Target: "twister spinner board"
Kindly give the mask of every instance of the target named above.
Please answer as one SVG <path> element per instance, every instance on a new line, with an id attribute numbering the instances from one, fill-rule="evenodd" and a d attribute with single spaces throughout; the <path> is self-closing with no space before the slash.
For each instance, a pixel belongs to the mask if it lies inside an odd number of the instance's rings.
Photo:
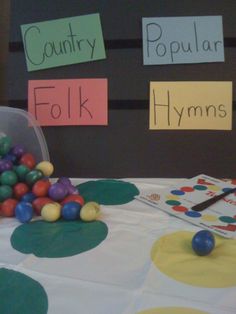
<path id="1" fill-rule="evenodd" d="M 179 184 L 160 190 L 153 189 L 153 187 L 137 196 L 135 198 L 168 213 L 198 226 L 209 230 L 227 238 L 235 237 L 236 233 L 236 192 L 228 195 L 203 211 L 195 211 L 190 209 L 195 205 L 235 187 L 236 186 L 227 182 L 202 174 L 190 179 L 181 181 Z"/>

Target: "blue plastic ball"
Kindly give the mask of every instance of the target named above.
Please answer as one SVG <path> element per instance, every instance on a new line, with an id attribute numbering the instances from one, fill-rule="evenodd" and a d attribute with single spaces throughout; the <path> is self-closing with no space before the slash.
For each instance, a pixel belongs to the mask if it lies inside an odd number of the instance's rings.
<path id="1" fill-rule="evenodd" d="M 10 153 L 6 154 L 3 158 L 3 160 L 7 160 L 13 163 L 14 165 L 16 163 L 17 159 L 17 158 L 14 154 Z"/>
<path id="2" fill-rule="evenodd" d="M 214 236 L 211 231 L 205 230 L 201 230 L 194 235 L 192 239 L 192 247 L 196 254 L 200 256 L 205 256 L 210 254 L 214 248 L 215 246 L 215 240 Z"/>
<path id="3" fill-rule="evenodd" d="M 27 202 L 19 202 L 15 208 L 15 215 L 18 220 L 23 223 L 28 222 L 32 219 L 33 215 L 33 208 L 31 204 Z"/>
<path id="4" fill-rule="evenodd" d="M 26 202 L 32 203 L 36 198 L 36 196 L 33 192 L 29 192 L 25 194 L 24 194 L 21 199 L 21 201 Z"/>
<path id="5" fill-rule="evenodd" d="M 62 217 L 66 220 L 75 220 L 79 218 L 79 217 L 81 206 L 78 202 L 69 202 L 65 204 L 64 204 L 61 211 Z"/>

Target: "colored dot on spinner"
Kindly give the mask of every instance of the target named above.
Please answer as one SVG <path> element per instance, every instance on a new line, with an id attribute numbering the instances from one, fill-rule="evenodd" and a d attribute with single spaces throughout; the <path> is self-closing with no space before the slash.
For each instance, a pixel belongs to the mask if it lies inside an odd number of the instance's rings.
<path id="1" fill-rule="evenodd" d="M 223 192 L 227 192 L 233 188 L 225 187 L 227 188 L 223 188 L 222 191 Z"/>
<path id="2" fill-rule="evenodd" d="M 213 222 L 218 220 L 218 217 L 214 215 L 202 215 L 202 220 L 210 222 Z"/>
<path id="3" fill-rule="evenodd" d="M 203 185 L 195 185 L 194 188 L 196 190 L 202 191 L 207 189 L 207 187 Z"/>
<path id="4" fill-rule="evenodd" d="M 172 205 L 176 206 L 181 204 L 182 203 L 176 200 L 167 200 L 166 203 L 167 205 L 174 206 Z"/>
<path id="5" fill-rule="evenodd" d="M 178 206 L 174 206 L 171 208 L 175 211 L 180 212 L 184 212 L 188 211 L 188 207 L 187 209 L 186 207 L 177 205 Z"/>
<path id="6" fill-rule="evenodd" d="M 194 190 L 194 188 L 189 186 L 184 186 L 186 187 L 181 187 L 180 190 L 186 192 L 193 192 Z"/>
<path id="7" fill-rule="evenodd" d="M 186 211 L 185 214 L 186 215 L 189 217 L 196 218 L 198 218 L 202 216 L 201 213 L 194 211 Z"/>
<path id="8" fill-rule="evenodd" d="M 170 192 L 174 195 L 183 195 L 186 193 L 184 191 L 178 190 L 173 190 Z"/>
<path id="9" fill-rule="evenodd" d="M 208 188 L 208 190 L 214 191 L 218 191 L 221 190 L 221 187 L 214 185 L 209 185 Z"/>
<path id="10" fill-rule="evenodd" d="M 219 220 L 226 223 L 236 223 L 236 219 L 234 217 L 228 216 L 221 216 L 220 215 Z"/>
<path id="11" fill-rule="evenodd" d="M 166 195 L 166 199 L 169 200 L 179 200 L 179 196 L 178 195 L 168 194 L 170 195 Z"/>

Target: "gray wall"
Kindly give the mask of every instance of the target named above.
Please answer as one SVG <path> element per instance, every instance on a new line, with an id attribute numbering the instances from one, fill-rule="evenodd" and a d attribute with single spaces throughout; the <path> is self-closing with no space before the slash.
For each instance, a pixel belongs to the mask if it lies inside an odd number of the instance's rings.
<path id="1" fill-rule="evenodd" d="M 9 35 L 9 19 L 10 5 L 9 0 L 1 0 L 0 3 L 0 105 L 7 105 L 7 92 L 6 94 L 7 86 L 6 76 L 7 68 L 8 45 Z"/>
<path id="2" fill-rule="evenodd" d="M 71 0 L 64 1 L 58 0 L 51 1 L 45 0 L 38 1 L 28 0 L 11 0 L 11 13 L 10 46 L 7 83 L 9 106 L 27 109 L 27 80 L 32 79 L 42 79 L 107 77 L 109 90 L 109 123 L 108 127 L 102 126 L 43 127 L 49 150 L 51 160 L 54 164 L 57 176 L 86 177 L 188 177 L 203 173 L 218 177 L 236 177 L 235 156 L 236 149 L 235 110 L 233 114 L 233 131 L 202 131 L 196 130 L 188 131 L 149 131 L 149 81 L 222 81 L 226 80 L 233 81 L 234 97 L 236 85 L 236 30 L 235 26 L 236 14 L 236 0 L 203 0 L 193 1 L 185 0 L 181 1 L 173 0 L 115 0 L 111 1 L 91 0 L 87 1 Z M 141 17 L 188 16 L 221 15 L 222 14 L 225 43 L 225 63 L 217 63 L 153 66 L 143 66 L 142 56 Z M 86 14 L 100 13 L 107 55 L 107 59 L 90 63 L 78 64 L 27 73 L 19 25 L 41 21 Z"/>

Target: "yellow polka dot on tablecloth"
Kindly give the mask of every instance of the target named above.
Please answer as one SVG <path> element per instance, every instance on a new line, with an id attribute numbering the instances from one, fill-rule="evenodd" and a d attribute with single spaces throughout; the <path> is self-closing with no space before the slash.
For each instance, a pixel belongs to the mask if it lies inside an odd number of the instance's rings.
<path id="1" fill-rule="evenodd" d="M 194 235 L 194 232 L 184 231 L 178 231 L 161 237 L 154 244 L 151 251 L 151 258 L 153 262 L 159 270 L 168 276 L 173 279 L 190 285 L 211 288 L 220 288 L 236 286 L 236 269 L 235 265 L 236 257 L 236 240 L 232 239 L 228 239 L 215 235 L 216 244 L 214 250 L 208 256 L 199 256 L 193 251 L 191 242 Z"/>

